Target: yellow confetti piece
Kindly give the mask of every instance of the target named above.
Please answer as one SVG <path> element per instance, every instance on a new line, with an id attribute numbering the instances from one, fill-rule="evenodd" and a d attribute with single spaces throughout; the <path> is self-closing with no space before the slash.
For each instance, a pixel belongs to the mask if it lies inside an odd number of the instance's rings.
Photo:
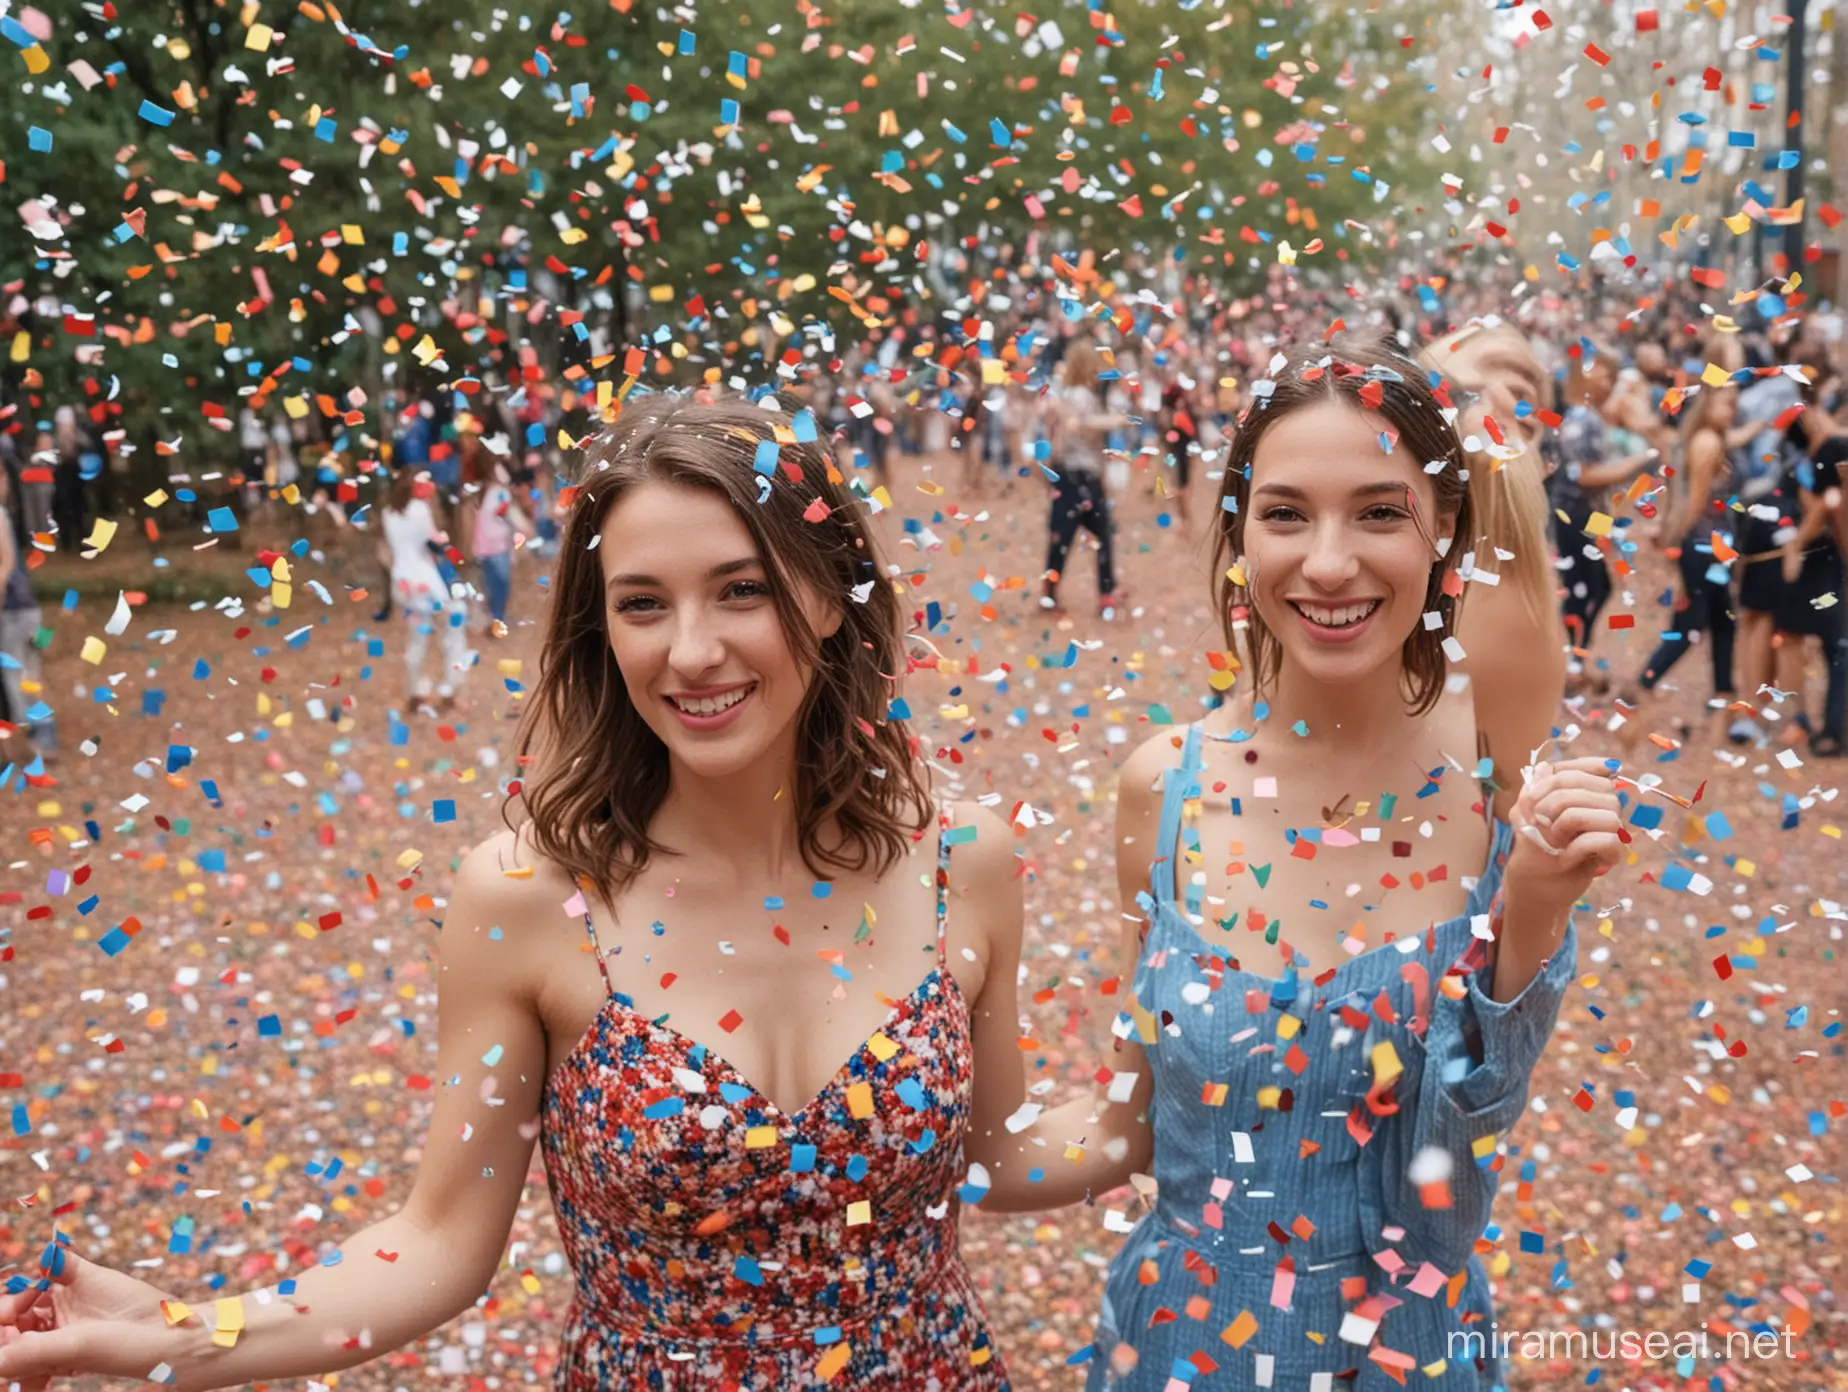
<path id="1" fill-rule="evenodd" d="M 413 348 L 413 353 L 421 365 L 428 366 L 441 356 L 441 352 L 430 335 L 426 333 Z"/>
<path id="2" fill-rule="evenodd" d="M 143 500 L 145 505 L 156 509 L 168 500 L 169 496 L 164 489 L 157 489 L 152 493 L 146 496 Z"/>
<path id="3" fill-rule="evenodd" d="M 847 1100 L 850 1115 L 856 1119 L 871 1119 L 875 1114 L 873 1095 L 870 1084 L 863 1082 L 850 1084 L 847 1090 Z"/>
<path id="4" fill-rule="evenodd" d="M 1471 1142 L 1471 1150 L 1474 1158 L 1481 1159 L 1493 1152 L 1497 1143 L 1497 1136 L 1493 1133 L 1487 1133 Z"/>
<path id="5" fill-rule="evenodd" d="M 36 75 L 47 71 L 50 66 L 49 56 L 40 45 L 34 44 L 22 50 L 21 54 L 29 74 Z"/>
<path id="6" fill-rule="evenodd" d="M 19 331 L 15 336 L 10 349 L 10 360 L 14 363 L 24 363 L 28 358 L 31 342 L 30 334 L 24 331 Z"/>
<path id="7" fill-rule="evenodd" d="M 252 51 L 265 51 L 271 46 L 274 32 L 271 26 L 258 22 L 252 24 L 247 31 L 245 42 L 245 48 Z"/>
<path id="8" fill-rule="evenodd" d="M 823 1356 L 816 1366 L 816 1375 L 824 1380 L 831 1380 L 845 1368 L 851 1356 L 850 1346 L 843 1342 L 831 1347 Z"/>
<path id="9" fill-rule="evenodd" d="M 1586 534 L 1597 537 L 1607 537 L 1612 534 L 1613 518 L 1606 514 L 1594 511 L 1590 515 L 1583 530 Z"/>
<path id="10" fill-rule="evenodd" d="M 162 1300 L 160 1303 L 163 1316 L 170 1327 L 177 1326 L 192 1318 L 192 1312 L 188 1306 L 177 1300 Z"/>
<path id="11" fill-rule="evenodd" d="M 896 1056 L 900 1051 L 900 1046 L 882 1032 L 876 1032 L 868 1039 L 868 1049 L 878 1061 L 885 1062 Z"/>
<path id="12" fill-rule="evenodd" d="M 1390 1040 L 1383 1040 L 1373 1048 L 1370 1055 L 1375 1087 L 1383 1087 L 1397 1080 L 1403 1074 L 1403 1067 L 1395 1048 Z"/>
<path id="13" fill-rule="evenodd" d="M 86 636 L 83 643 L 80 654 L 82 660 L 92 664 L 100 664 L 107 651 L 106 645 L 100 640 L 93 636 Z"/>
<path id="14" fill-rule="evenodd" d="M 215 1346 L 226 1348 L 233 1347 L 245 1326 L 245 1316 L 241 1297 L 220 1298 L 215 1302 L 216 1326 L 211 1340 Z"/>
<path id="15" fill-rule="evenodd" d="M 1274 1086 L 1269 1086 L 1258 1089 L 1256 1100 L 1261 1110 L 1277 1110 L 1281 1095 L 1281 1088 Z"/>
<path id="16" fill-rule="evenodd" d="M 95 523 L 90 537 L 85 540 L 84 546 L 87 550 L 99 553 L 107 547 L 118 530 L 118 525 L 115 521 L 99 518 Z"/>
<path id="17" fill-rule="evenodd" d="M 1293 1040 L 1300 1031 L 1302 1023 L 1301 1018 L 1287 1012 L 1282 1012 L 1277 1023 L 1276 1035 L 1280 1040 Z"/>
<path id="18" fill-rule="evenodd" d="M 872 1220 L 871 1204 L 869 1200 L 856 1200 L 849 1203 L 847 1210 L 846 1224 L 849 1228 L 869 1224 Z"/>
<path id="19" fill-rule="evenodd" d="M 761 1125 L 747 1128 L 745 1144 L 747 1149 L 760 1149 L 776 1146 L 778 1139 L 778 1131 L 774 1125 Z"/>
<path id="20" fill-rule="evenodd" d="M 1730 374 L 1715 364 L 1709 362 L 1704 366 L 1701 379 L 1704 385 L 1711 387 L 1716 387 L 1724 385 L 1730 380 Z"/>
<path id="21" fill-rule="evenodd" d="M 1258 1330 L 1258 1322 L 1248 1310 L 1241 1310 L 1238 1316 L 1222 1332 L 1220 1336 L 1221 1340 L 1236 1349 L 1243 1347 Z"/>

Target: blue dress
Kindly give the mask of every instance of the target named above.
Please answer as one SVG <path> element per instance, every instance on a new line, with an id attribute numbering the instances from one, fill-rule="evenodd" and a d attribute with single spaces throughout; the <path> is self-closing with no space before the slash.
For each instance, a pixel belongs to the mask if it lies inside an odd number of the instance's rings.
<path id="1" fill-rule="evenodd" d="M 1576 960 L 1575 930 L 1514 1002 L 1498 1003 L 1486 994 L 1486 944 L 1472 933 L 1473 917 L 1484 930 L 1513 838 L 1507 823 L 1496 822 L 1489 861 L 1460 916 L 1345 961 L 1323 987 L 1293 973 L 1270 979 L 1231 966 L 1229 946 L 1198 934 L 1172 896 L 1185 800 L 1199 797 L 1200 728 L 1188 731 L 1181 768 L 1167 773 L 1159 848 L 1143 910 L 1149 920 L 1129 1011 L 1118 1018 L 1117 1034 L 1142 1039 L 1155 1086 L 1151 1109 L 1158 1197 L 1111 1265 L 1087 1380 L 1087 1392 L 1169 1392 L 1276 1387 L 1294 1392 L 1400 1392 L 1407 1387 L 1473 1392 L 1502 1386 L 1485 1271 L 1472 1250 L 1488 1224 L 1499 1164 L 1495 1144 L 1524 1111 L 1530 1071 L 1547 1043 Z M 1440 989 L 1447 972 L 1456 978 L 1451 996 Z"/>

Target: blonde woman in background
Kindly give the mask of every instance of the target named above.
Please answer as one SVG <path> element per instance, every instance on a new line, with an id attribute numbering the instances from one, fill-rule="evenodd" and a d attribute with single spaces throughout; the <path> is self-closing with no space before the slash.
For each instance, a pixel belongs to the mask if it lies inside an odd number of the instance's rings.
<path id="1" fill-rule="evenodd" d="M 1505 320 L 1475 321 L 1431 343 L 1421 356 L 1423 363 L 1444 376 L 1460 411 L 1456 429 L 1471 452 L 1469 488 L 1475 535 L 1463 550 L 1474 550 L 1474 575 L 1456 627 L 1476 725 L 1486 739 L 1499 787 L 1514 786 L 1523 763 L 1551 734 L 1563 698 L 1566 676 L 1566 634 L 1560 618 L 1557 582 L 1548 535 L 1551 512 L 1539 446 L 1542 428 L 1537 412 L 1546 408 L 1550 383 L 1523 331 Z"/>

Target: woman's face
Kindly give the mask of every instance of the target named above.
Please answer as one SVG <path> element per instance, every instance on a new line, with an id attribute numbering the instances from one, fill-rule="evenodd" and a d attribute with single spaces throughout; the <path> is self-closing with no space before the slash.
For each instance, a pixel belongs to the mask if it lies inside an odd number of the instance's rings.
<path id="1" fill-rule="evenodd" d="M 1284 661 L 1319 683 L 1372 681 L 1399 664 L 1402 645 L 1423 620 L 1428 580 L 1439 558 L 1429 537 L 1448 536 L 1450 523 L 1435 516 L 1435 492 L 1422 467 L 1399 442 L 1388 453 L 1380 443 L 1390 424 L 1381 416 L 1341 402 L 1328 401 L 1294 412 L 1263 433 L 1254 456 L 1244 535 L 1244 563 L 1249 599 L 1281 646 Z"/>
<path id="2" fill-rule="evenodd" d="M 632 703 L 678 767 L 700 778 L 720 778 L 736 773 L 784 748 L 814 672 L 797 661 L 777 612 L 771 579 L 752 535 L 724 496 L 707 489 L 645 483 L 621 495 L 603 522 L 599 547 L 606 587 L 606 626 L 612 651 Z M 805 594 L 802 605 L 817 636 L 831 635 L 843 619 L 839 607 Z"/>
<path id="3" fill-rule="evenodd" d="M 1491 440 L 1481 417 L 1491 416 L 1508 444 L 1524 450 L 1537 449 L 1543 432 L 1537 412 L 1548 405 L 1548 378 L 1524 337 L 1510 330 L 1492 333 L 1480 332 L 1463 339 L 1454 350 L 1445 350 L 1449 340 L 1441 341 L 1439 351 L 1432 355 L 1438 366 L 1462 390 L 1478 394 L 1478 402 L 1463 412 L 1458 424 L 1460 434 L 1477 434 Z M 1523 400 L 1531 409 L 1523 416 L 1517 409 Z"/>

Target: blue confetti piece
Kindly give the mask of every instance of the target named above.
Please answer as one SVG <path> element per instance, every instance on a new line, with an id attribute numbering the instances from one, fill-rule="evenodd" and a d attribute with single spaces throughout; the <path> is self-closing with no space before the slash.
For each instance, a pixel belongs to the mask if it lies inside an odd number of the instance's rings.
<path id="1" fill-rule="evenodd" d="M 438 824 L 456 821 L 456 813 L 455 802 L 451 799 L 439 799 L 434 802 L 432 810 L 433 820 Z"/>
<path id="2" fill-rule="evenodd" d="M 754 455 L 753 468 L 757 474 L 768 477 L 774 475 L 778 457 L 778 444 L 773 440 L 763 440 L 758 442 Z"/>
<path id="3" fill-rule="evenodd" d="M 257 1022 L 259 1038 L 279 1038 L 282 1034 L 282 1028 L 280 1019 L 278 1015 L 272 1014 L 260 1018 Z"/>
<path id="4" fill-rule="evenodd" d="M 34 152 L 47 153 L 53 149 L 53 137 L 51 132 L 36 126 L 31 126 L 28 132 L 29 149 Z"/>
<path id="5" fill-rule="evenodd" d="M 240 527 L 234 512 L 230 507 L 215 507 L 208 512 L 207 523 L 209 531 L 215 534 L 238 531 Z"/>
<path id="6" fill-rule="evenodd" d="M 175 113 L 160 107 L 151 101 L 144 99 L 138 110 L 139 117 L 151 124 L 161 127 L 171 127 Z"/>

